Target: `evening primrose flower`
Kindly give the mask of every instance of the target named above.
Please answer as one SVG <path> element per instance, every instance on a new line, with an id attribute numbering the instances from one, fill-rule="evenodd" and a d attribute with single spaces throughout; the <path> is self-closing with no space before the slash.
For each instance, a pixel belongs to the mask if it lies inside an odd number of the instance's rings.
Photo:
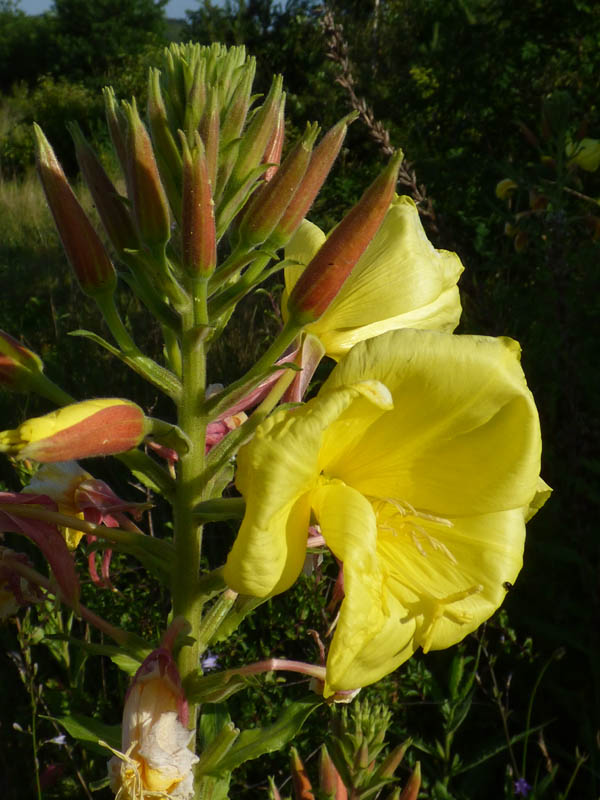
<path id="1" fill-rule="evenodd" d="M 400 665 L 420 646 L 425 651 L 450 647 L 472 632 L 498 608 L 521 569 L 526 519 L 538 509 L 550 490 L 539 479 L 541 444 L 538 414 L 520 365 L 518 344 L 510 339 L 452 335 L 429 331 L 397 330 L 357 344 L 335 368 L 316 398 L 298 408 L 275 411 L 258 429 L 253 440 L 239 451 L 236 484 L 246 501 L 246 514 L 224 570 L 225 580 L 236 592 L 264 597 L 286 590 L 298 577 L 304 561 L 309 523 L 316 521 L 329 548 L 343 565 L 345 595 L 328 657 L 326 694 L 371 684 Z"/>
<path id="2" fill-rule="evenodd" d="M 192 768 L 199 758 L 187 747 L 195 733 L 187 728 L 187 705 L 176 666 L 169 649 L 161 647 L 150 654 L 137 671 L 125 701 L 122 730 L 122 753 L 115 753 L 108 763 L 110 785 L 119 800 L 149 800 L 154 797 L 169 800 L 190 800 L 194 794 Z"/>
<path id="3" fill-rule="evenodd" d="M 338 359 L 358 342 L 390 330 L 401 328 L 425 328 L 452 332 L 459 323 L 461 308 L 457 282 L 464 268 L 456 253 L 435 249 L 424 232 L 416 206 L 410 197 L 402 196 L 392 202 L 380 228 L 337 294 L 320 318 L 305 327 L 306 332 L 320 339 L 328 356 Z M 284 316 L 287 312 L 287 299 L 304 269 L 326 240 L 325 234 L 314 224 L 305 219 L 285 250 L 286 258 L 300 264 L 285 268 L 285 290 L 282 303 Z"/>

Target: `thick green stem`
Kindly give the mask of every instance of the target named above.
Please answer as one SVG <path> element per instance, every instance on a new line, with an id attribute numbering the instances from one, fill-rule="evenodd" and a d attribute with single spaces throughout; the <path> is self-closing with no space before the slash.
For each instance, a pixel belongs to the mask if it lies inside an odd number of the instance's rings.
<path id="1" fill-rule="evenodd" d="M 176 561 L 172 590 L 174 616 L 182 616 L 188 621 L 193 644 L 182 648 L 179 655 L 179 668 L 182 680 L 198 667 L 200 651 L 199 634 L 203 601 L 197 590 L 200 568 L 202 536 L 202 528 L 194 514 L 194 508 L 202 499 L 201 478 L 204 467 L 204 457 L 206 430 L 206 417 L 199 414 L 199 403 L 203 401 L 206 382 L 204 341 L 201 332 L 206 323 L 206 281 L 195 281 L 191 288 L 194 301 L 191 310 L 182 316 L 183 330 L 181 351 L 182 357 L 182 397 L 179 406 L 178 425 L 189 438 L 190 444 L 189 451 L 179 460 L 176 496 L 174 506 L 174 522 Z M 195 727 L 197 712 L 196 706 L 190 706 L 190 727 Z"/>

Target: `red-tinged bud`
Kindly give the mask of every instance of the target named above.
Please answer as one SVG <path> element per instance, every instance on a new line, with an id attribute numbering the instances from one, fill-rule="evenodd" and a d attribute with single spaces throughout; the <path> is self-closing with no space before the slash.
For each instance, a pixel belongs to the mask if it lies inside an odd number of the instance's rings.
<path id="1" fill-rule="evenodd" d="M 198 132 L 195 137 L 195 146 L 191 152 L 183 133 L 181 139 L 183 154 L 183 193 L 182 216 L 182 254 L 183 266 L 191 276 L 209 277 L 214 270 L 216 263 L 216 230 L 212 189 L 204 147 Z"/>
<path id="2" fill-rule="evenodd" d="M 318 319 L 327 308 L 340 289 L 379 228 L 393 198 L 399 169 L 404 154 L 399 150 L 392 158 L 387 168 L 382 172 L 365 192 L 359 201 L 342 220 L 333 231 L 304 271 L 293 289 L 288 301 L 288 311 L 291 319 L 303 326 Z"/>
<path id="3" fill-rule="evenodd" d="M 306 133 L 290 152 L 271 180 L 260 187 L 244 209 L 238 230 L 239 242 L 244 246 L 253 247 L 268 239 L 297 190 L 309 164 L 313 145 L 318 132 L 318 125 L 308 125 Z"/>
<path id="4" fill-rule="evenodd" d="M 285 134 L 285 124 L 284 103 L 282 102 L 276 126 L 273 131 L 264 153 L 262 163 L 271 165 L 264 174 L 264 181 L 269 182 L 277 170 L 281 160 L 282 151 Z"/>
<path id="5" fill-rule="evenodd" d="M 83 293 L 93 297 L 102 293 L 113 292 L 116 286 L 116 272 L 103 244 L 71 188 L 53 150 L 38 125 L 34 124 L 37 166 L 44 191 L 66 254 L 74 270 Z"/>
<path id="6" fill-rule="evenodd" d="M 199 129 L 204 146 L 208 171 L 208 175 L 212 186 L 216 185 L 219 155 L 220 125 L 219 106 L 219 88 L 213 85 L 209 90 L 206 105 Z"/>
<path id="7" fill-rule="evenodd" d="M 253 117 L 239 145 L 237 157 L 229 182 L 231 186 L 227 194 L 234 194 L 244 183 L 260 163 L 268 142 L 277 123 L 282 102 L 282 77 L 279 75 L 274 77 L 270 91 L 264 103 L 257 111 Z"/>
<path id="8" fill-rule="evenodd" d="M 321 749 L 321 754 L 319 768 L 320 787 L 321 791 L 325 796 L 338 800 L 347 800 L 348 793 L 340 775 L 335 766 L 324 744 Z"/>
<path id="9" fill-rule="evenodd" d="M 175 214 L 179 219 L 181 202 L 182 166 L 182 159 L 169 123 L 167 110 L 163 98 L 160 85 L 160 71 L 152 68 L 149 75 L 148 100 L 148 115 L 152 137 L 159 173 L 171 206 Z"/>
<path id="10" fill-rule="evenodd" d="M 295 800 L 316 800 L 312 790 L 312 785 L 307 775 L 303 764 L 296 749 L 292 747 L 291 754 L 291 765 L 292 781 L 294 789 Z"/>
<path id="11" fill-rule="evenodd" d="M 329 173 L 338 154 L 347 132 L 348 124 L 356 118 L 357 113 L 353 112 L 344 118 L 333 127 L 328 132 L 313 152 L 307 169 L 299 187 L 276 227 L 268 242 L 268 247 L 275 250 L 286 245 L 299 226 L 309 210 Z"/>
<path id="12" fill-rule="evenodd" d="M 68 126 L 73 139 L 78 163 L 90 191 L 107 236 L 117 252 L 122 255 L 125 250 L 138 250 L 139 242 L 131 216 L 125 202 L 108 176 L 98 157 L 83 135 L 78 125 Z"/>
<path id="13" fill-rule="evenodd" d="M 377 772 L 378 777 L 387 778 L 392 778 L 396 770 L 402 761 L 406 752 L 412 741 L 411 739 L 407 739 L 406 741 L 396 747 L 385 759 L 379 768 Z"/>
<path id="14" fill-rule="evenodd" d="M 400 796 L 400 800 L 417 800 L 421 784 L 421 771 L 420 762 L 417 761 L 414 769 Z"/>
<path id="15" fill-rule="evenodd" d="M 130 401 L 113 398 L 102 398 L 69 405 L 44 416 L 27 420 L 16 429 L 0 432 L 0 450 L 21 459 L 29 458 L 41 462 L 67 461 L 90 457 L 111 455 L 124 452 L 140 444 L 148 430 L 148 424 L 142 409 Z"/>
<path id="16" fill-rule="evenodd" d="M 134 218 L 140 238 L 150 249 L 163 247 L 170 238 L 170 217 L 167 197 L 159 173 L 150 137 L 139 115 L 135 102 L 123 104 L 128 121 L 127 142 L 127 172 L 126 176 L 129 198 L 132 204 Z"/>
<path id="17" fill-rule="evenodd" d="M 114 90 L 110 87 L 104 87 L 103 93 L 105 104 L 105 114 L 111 140 L 115 151 L 124 174 L 125 175 L 127 171 L 126 121 L 123 112 L 118 106 Z"/>
<path id="18" fill-rule="evenodd" d="M 43 370 L 43 363 L 39 357 L 8 334 L 0 329 L 0 386 L 13 391 L 24 392 L 34 390 L 36 382 Z"/>

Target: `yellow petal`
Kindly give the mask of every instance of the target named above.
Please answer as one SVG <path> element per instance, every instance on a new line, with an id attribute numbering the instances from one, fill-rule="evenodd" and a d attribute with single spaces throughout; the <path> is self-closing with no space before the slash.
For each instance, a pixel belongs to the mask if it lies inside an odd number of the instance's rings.
<path id="1" fill-rule="evenodd" d="M 283 591 L 292 584 L 300 572 L 304 559 L 310 508 L 307 494 L 316 484 L 318 477 L 318 457 L 323 431 L 352 401 L 358 392 L 342 386 L 317 403 L 312 401 L 293 411 L 281 410 L 272 415 L 258 429 L 252 441 L 239 451 L 236 485 L 246 500 L 246 512 L 236 540 L 226 562 L 224 573 L 225 580 L 235 591 L 260 597 Z"/>
<path id="2" fill-rule="evenodd" d="M 341 688 L 340 681 L 357 654 L 366 647 L 385 622 L 385 615 L 382 591 L 382 575 L 376 552 L 377 544 L 377 532 L 375 515 L 369 502 L 355 490 L 338 481 L 320 486 L 311 493 L 311 503 L 326 543 L 343 565 L 345 599 L 343 601 L 327 663 L 327 682 L 336 688 Z M 366 684 L 360 681 L 346 688 L 352 689 Z"/>
<path id="3" fill-rule="evenodd" d="M 378 232 L 336 297 L 324 314 L 306 329 L 321 339 L 329 355 L 338 358 L 357 342 L 390 330 L 406 327 L 429 328 L 452 331 L 458 323 L 461 311 L 459 294 L 456 284 L 463 268 L 457 254 L 435 249 L 426 237 L 414 202 L 409 197 L 399 197 L 392 204 Z M 313 229 L 306 229 L 293 252 L 300 261 L 304 251 L 309 252 L 319 239 Z M 286 257 L 293 251 L 286 250 Z"/>
<path id="4" fill-rule="evenodd" d="M 535 494 L 539 477 L 541 443 L 538 415 L 520 366 L 518 345 L 512 340 L 442 334 L 437 332 L 400 330 L 358 344 L 332 373 L 321 392 L 367 379 L 379 380 L 391 390 L 395 409 L 387 412 L 372 406 L 354 404 L 329 427 L 323 440 L 319 466 L 330 478 L 338 478 L 367 496 L 402 499 L 418 509 L 446 517 L 486 513 L 528 506 Z"/>

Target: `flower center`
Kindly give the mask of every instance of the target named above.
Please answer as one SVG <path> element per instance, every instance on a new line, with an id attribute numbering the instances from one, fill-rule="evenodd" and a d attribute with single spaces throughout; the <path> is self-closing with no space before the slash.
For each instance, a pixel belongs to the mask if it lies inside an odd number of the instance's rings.
<path id="1" fill-rule="evenodd" d="M 434 533 L 444 528 L 453 528 L 453 523 L 449 520 L 426 511 L 417 509 L 406 501 L 390 498 L 369 498 L 377 518 L 377 527 L 380 534 L 389 534 L 393 537 L 404 536 L 416 549 L 421 556 L 428 557 L 427 548 L 435 552 L 439 552 L 446 556 L 451 563 L 456 564 L 457 560 L 448 548 Z"/>

